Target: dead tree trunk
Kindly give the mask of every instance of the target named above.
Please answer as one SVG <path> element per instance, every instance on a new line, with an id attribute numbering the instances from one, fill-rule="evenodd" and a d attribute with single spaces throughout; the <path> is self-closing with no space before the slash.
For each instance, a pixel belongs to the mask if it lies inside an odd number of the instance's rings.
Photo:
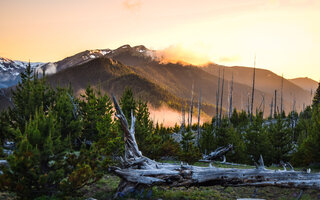
<path id="1" fill-rule="evenodd" d="M 219 99 L 220 95 L 219 97 L 220 93 L 219 95 L 220 91 L 220 67 L 219 69 L 219 73 L 218 82 L 218 86 L 216 94 L 216 127 L 218 126 L 219 120 L 218 122 L 219 118 Z"/>
<path id="2" fill-rule="evenodd" d="M 182 109 L 182 113 L 181 128 L 180 127 L 181 132 L 180 130 L 181 133 L 185 131 L 185 107 L 183 104 Z"/>
<path id="3" fill-rule="evenodd" d="M 262 116 L 264 116 L 265 108 L 265 95 L 263 94 L 262 98 L 263 96 L 263 105 Z"/>
<path id="4" fill-rule="evenodd" d="M 148 158 L 142 155 L 137 145 L 134 134 L 135 117 L 131 113 L 131 125 L 130 127 L 114 96 L 113 96 L 116 112 L 116 116 L 120 121 L 124 133 L 125 151 L 124 157 L 120 159 L 122 167 L 110 167 L 110 171 L 121 178 L 115 197 L 121 196 L 140 189 L 157 185 L 163 185 L 173 187 L 183 186 L 187 187 L 194 186 L 210 186 L 214 185 L 233 186 L 272 186 L 307 189 L 310 188 L 320 190 L 320 173 L 310 173 L 308 169 L 307 172 L 289 170 L 269 170 L 265 169 L 263 160 L 261 155 L 258 166 L 257 164 L 255 169 L 239 169 L 227 168 L 203 167 L 184 165 L 178 165 L 163 163 L 159 163 Z"/>
<path id="5" fill-rule="evenodd" d="M 194 94 L 194 84 L 193 82 L 192 87 L 191 101 L 190 110 L 190 124 L 189 125 L 191 131 L 192 128 L 192 123 L 193 109 Z"/>
<path id="6" fill-rule="evenodd" d="M 229 120 L 231 118 L 233 110 L 232 104 L 233 98 L 233 72 L 232 75 L 232 79 L 230 91 L 230 98 L 229 102 L 230 100 L 229 105 L 230 103 L 229 110 Z"/>
<path id="7" fill-rule="evenodd" d="M 221 93 L 220 106 L 219 121 L 218 125 L 220 126 L 221 122 L 222 112 L 223 101 L 223 97 L 224 83 L 224 68 L 223 70 L 223 76 L 221 89 Z"/>
<path id="8" fill-rule="evenodd" d="M 280 114 L 282 114 L 283 110 L 283 75 L 282 73 L 281 86 L 281 91 L 280 106 Z"/>
<path id="9" fill-rule="evenodd" d="M 233 149 L 233 145 L 229 144 L 229 145 L 222 147 L 217 148 L 216 150 L 207 155 L 204 155 L 202 160 L 199 161 L 204 162 L 211 162 L 219 158 L 220 158 Z"/>
<path id="10" fill-rule="evenodd" d="M 277 112 L 277 90 L 275 90 L 275 94 L 274 105 L 274 116 L 276 116 Z"/>
<path id="11" fill-rule="evenodd" d="M 201 106 L 201 89 L 200 91 L 200 95 L 199 93 L 200 97 L 199 95 L 198 106 L 198 123 L 197 138 L 197 145 L 200 146 L 199 139 L 200 141 L 200 133 L 201 135 L 200 130 L 200 120 Z"/>
<path id="12" fill-rule="evenodd" d="M 250 107 L 249 96 L 249 92 L 247 95 L 247 109 L 248 117 L 250 114 Z"/>
<path id="13" fill-rule="evenodd" d="M 270 118 L 274 117 L 273 116 L 273 98 L 272 96 L 270 107 L 271 108 L 270 111 Z"/>
<path id="14" fill-rule="evenodd" d="M 190 125 L 189 120 L 190 115 L 189 108 L 189 104 L 187 104 L 187 110 L 188 114 L 187 123 L 188 127 Z"/>
<path id="15" fill-rule="evenodd" d="M 253 108 L 254 98 L 255 82 L 255 75 L 256 67 L 255 69 L 256 61 L 256 56 L 254 59 L 254 67 L 253 76 L 252 89 L 251 104 L 250 120 L 252 123 L 253 117 Z"/>

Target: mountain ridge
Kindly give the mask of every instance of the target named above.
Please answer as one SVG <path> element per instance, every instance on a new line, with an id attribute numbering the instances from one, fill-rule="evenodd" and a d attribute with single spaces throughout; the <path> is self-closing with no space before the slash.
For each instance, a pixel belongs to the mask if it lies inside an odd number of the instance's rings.
<path id="1" fill-rule="evenodd" d="M 150 50 L 142 45 L 132 47 L 129 45 L 124 45 L 114 50 L 108 49 L 85 50 L 56 62 L 48 63 L 33 68 L 41 75 L 44 70 L 48 76 L 48 80 L 54 85 L 71 83 L 78 95 L 86 87 L 88 83 L 94 83 L 94 86 L 101 84 L 106 92 L 110 93 L 119 90 L 116 94 L 118 96 L 125 86 L 134 86 L 134 92 L 141 96 L 149 96 L 153 97 L 152 101 L 155 106 L 160 106 L 159 102 L 163 101 L 178 110 L 184 105 L 190 105 L 192 85 L 194 85 L 194 99 L 199 98 L 199 92 L 202 91 L 202 97 L 204 105 L 208 105 L 206 109 L 207 114 L 212 116 L 215 112 L 216 94 L 218 78 L 218 71 L 225 71 L 225 78 L 223 100 L 223 107 L 226 112 L 230 104 L 228 103 L 232 73 L 234 78 L 233 106 L 240 110 L 247 110 L 248 106 L 248 99 L 251 93 L 252 78 L 253 68 L 237 66 L 229 67 L 212 63 L 204 66 L 197 66 L 186 63 L 174 63 L 162 62 L 160 57 L 156 57 L 155 50 Z M 256 68 L 256 86 L 254 107 L 258 109 L 264 107 L 266 117 L 270 109 L 270 104 L 274 96 L 274 90 L 278 90 L 277 102 L 280 102 L 281 77 L 269 70 Z M 302 110 L 302 104 L 308 105 L 311 97 L 308 91 L 299 86 L 291 80 L 283 79 L 284 109 L 288 112 L 292 109 L 293 101 L 297 102 L 297 110 Z M 109 68 L 104 69 L 102 68 L 110 64 Z M 117 69 L 110 67 L 111 66 L 117 66 Z M 158 93 L 153 90 L 155 87 Z M 178 105 L 173 105 L 175 101 Z M 167 98 L 164 94 L 169 95 Z M 124 73 L 121 75 L 116 73 Z"/>

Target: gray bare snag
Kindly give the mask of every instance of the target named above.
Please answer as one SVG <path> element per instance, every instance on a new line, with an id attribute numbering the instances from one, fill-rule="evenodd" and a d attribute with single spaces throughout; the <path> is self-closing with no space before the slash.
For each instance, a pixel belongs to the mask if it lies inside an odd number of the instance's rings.
<path id="1" fill-rule="evenodd" d="M 232 104 L 233 102 L 232 103 L 233 99 L 233 95 L 232 97 L 233 93 L 233 72 L 232 75 L 232 79 L 230 91 L 229 107 L 229 120 L 231 118 L 233 110 Z"/>
<path id="2" fill-rule="evenodd" d="M 200 145 L 199 143 L 201 131 L 200 128 L 200 120 L 201 106 L 201 89 L 199 93 L 198 108 L 198 120 L 197 135 L 197 143 L 198 147 Z"/>
<path id="3" fill-rule="evenodd" d="M 220 89 L 220 67 L 219 69 L 219 73 L 218 82 L 218 86 L 216 94 L 216 126 L 218 126 L 219 120 L 219 116 L 218 118 L 219 114 L 219 99 L 220 91 L 219 93 Z"/>
<path id="4" fill-rule="evenodd" d="M 274 105 L 274 115 L 278 114 L 277 113 L 277 90 L 275 90 L 275 94 Z"/>
<path id="5" fill-rule="evenodd" d="M 259 164 L 256 165 L 256 169 L 216 168 L 210 165 L 207 167 L 201 167 L 185 165 L 179 165 L 156 162 L 142 155 L 137 145 L 135 138 L 135 117 L 131 113 L 131 125 L 130 127 L 114 96 L 113 96 L 116 112 L 116 116 L 120 121 L 124 133 L 125 149 L 125 155 L 121 160 L 122 167 L 110 167 L 110 171 L 121 178 L 115 197 L 121 196 L 146 187 L 151 187 L 157 185 L 163 185 L 173 187 L 183 186 L 187 187 L 192 186 L 210 186 L 214 185 L 231 186 L 271 186 L 295 188 L 306 189 L 310 188 L 320 190 L 320 173 L 310 173 L 310 170 L 304 171 L 295 171 L 287 164 L 292 170 L 269 170 L 265 168 L 262 156 L 260 157 Z"/>
<path id="6" fill-rule="evenodd" d="M 282 73 L 281 84 L 281 91 L 280 106 L 280 114 L 282 114 L 283 110 L 283 78 L 284 80 L 283 75 Z"/>
<path id="7" fill-rule="evenodd" d="M 193 108 L 194 94 L 194 83 L 193 81 L 192 88 L 191 100 L 190 111 L 190 122 L 189 127 L 193 126 L 192 125 L 192 120 L 193 112 Z"/>
<path id="8" fill-rule="evenodd" d="M 251 102 L 251 106 L 250 119 L 252 123 L 253 115 L 253 107 L 254 99 L 255 83 L 255 73 L 256 67 L 255 69 L 256 61 L 256 57 L 255 55 L 254 61 L 254 65 L 253 78 L 252 87 L 252 91 L 251 95 L 252 93 Z"/>
<path id="9" fill-rule="evenodd" d="M 224 83 L 224 68 L 223 71 L 223 76 L 222 81 L 221 92 L 220 107 L 219 119 L 218 122 L 219 120 L 218 125 L 220 128 L 221 123 L 222 111 L 223 101 L 223 97 Z"/>

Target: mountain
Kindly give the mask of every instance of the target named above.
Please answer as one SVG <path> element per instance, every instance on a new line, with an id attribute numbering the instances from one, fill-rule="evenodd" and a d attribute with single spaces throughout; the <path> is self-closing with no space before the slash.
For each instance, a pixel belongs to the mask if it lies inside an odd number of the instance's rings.
<path id="1" fill-rule="evenodd" d="M 282 80 L 283 82 L 283 103 L 284 109 L 287 113 L 292 110 L 293 103 L 295 100 L 296 109 L 300 110 L 304 107 L 302 106 L 310 104 L 312 97 L 310 94 L 310 91 L 306 91 L 298 82 L 293 82 L 282 77 L 276 74 L 269 70 L 256 68 L 255 85 L 255 89 L 262 91 L 266 96 L 266 94 L 270 95 L 274 97 L 275 90 L 277 90 L 277 100 L 278 106 L 280 102 Z M 222 77 L 223 69 L 227 80 L 231 80 L 233 75 L 234 81 L 248 86 L 252 87 L 253 72 L 253 68 L 247 67 L 236 66 L 230 67 L 214 64 L 209 64 L 201 69 L 211 74 L 219 77 L 219 69 Z M 267 100 L 268 104 L 271 104 L 271 99 Z"/>
<path id="2" fill-rule="evenodd" d="M 302 78 L 298 78 L 290 79 L 288 80 L 295 84 L 300 86 L 302 88 L 310 92 L 311 90 L 314 91 L 318 88 L 318 82 L 314 81 L 314 80 L 307 77 L 300 77 Z"/>
<path id="3" fill-rule="evenodd" d="M 62 60 L 55 62 L 46 63 L 45 65 L 41 66 L 41 68 L 37 69 L 39 73 L 40 75 L 44 69 L 46 73 L 47 74 L 53 74 L 62 70 L 82 64 L 83 64 L 97 58 L 106 57 L 112 58 L 124 52 L 129 51 L 136 56 L 144 57 L 150 55 L 152 51 L 149 50 L 143 46 L 130 47 L 129 45 L 124 45 L 114 50 L 108 49 L 104 49 L 88 50 L 81 52 L 69 57 L 65 58 Z M 133 62 L 135 61 L 130 61 Z"/>
<path id="4" fill-rule="evenodd" d="M 20 81 L 20 73 L 24 71 L 29 63 L 29 62 L 18 61 L 14 61 L 7 58 L 1 57 L 0 58 L 0 88 L 6 88 L 12 86 L 16 84 Z M 34 69 L 43 65 L 44 65 L 44 63 L 36 62 L 31 62 L 30 64 L 33 69 L 34 67 Z"/>
<path id="5" fill-rule="evenodd" d="M 201 67 L 185 64 L 187 63 L 165 63 L 153 56 L 151 51 L 142 46 L 132 47 L 126 45 L 115 50 L 113 54 L 105 55 L 132 67 L 135 72 L 145 77 L 180 97 L 186 99 L 190 99 L 193 82 L 196 99 L 201 88 L 203 101 L 215 106 L 219 69 L 222 77 L 223 68 L 225 72 L 225 76 L 223 104 L 224 108 L 228 109 L 228 98 L 230 91 L 232 73 L 234 77 L 233 106 L 239 109 L 247 110 L 248 106 L 248 98 L 251 102 L 252 82 L 253 68 L 236 66 L 230 67 L 214 64 L 210 64 Z M 309 105 L 311 97 L 310 93 L 297 85 L 268 70 L 262 69 L 256 69 L 256 75 L 254 109 L 264 109 L 267 116 L 270 112 L 270 105 L 274 98 L 275 89 L 277 92 L 277 104 L 278 110 L 280 110 L 281 92 L 281 83 L 283 80 L 283 108 L 287 113 L 292 110 L 295 103 L 295 109 L 301 110 L 304 105 Z M 143 49 L 142 53 L 136 51 L 137 47 Z"/>
<path id="6" fill-rule="evenodd" d="M 52 75 L 47 77 L 49 83 L 54 86 L 60 85 L 61 86 L 67 86 L 70 82 L 76 95 L 83 94 L 84 90 L 89 84 L 96 88 L 100 88 L 102 92 L 106 92 L 110 96 L 113 94 L 118 97 L 122 94 L 126 87 L 130 87 L 133 91 L 135 96 L 140 99 L 147 101 L 155 107 L 161 106 L 162 102 L 172 102 L 167 104 L 173 108 L 177 109 L 181 107 L 182 99 L 178 98 L 174 95 L 162 88 L 145 78 L 135 73 L 130 67 L 126 66 L 115 60 L 104 57 L 100 57 L 76 66 L 67 68 Z"/>
<path id="7" fill-rule="evenodd" d="M 44 64 L 35 68 L 40 75 L 45 69 L 49 83 L 55 85 L 67 85 L 71 83 L 75 93 L 78 95 L 84 92 L 85 87 L 90 83 L 94 87 L 99 87 L 105 92 L 109 94 L 114 94 L 119 97 L 126 87 L 131 87 L 137 97 L 147 101 L 155 107 L 166 105 L 179 111 L 182 105 L 190 105 L 192 89 L 194 87 L 194 99 L 195 111 L 197 106 L 197 101 L 201 90 L 202 100 L 202 111 L 211 116 L 215 114 L 216 94 L 218 86 L 218 76 L 219 72 L 225 71 L 225 77 L 223 95 L 223 104 L 224 112 L 228 110 L 230 89 L 232 74 L 234 78 L 233 93 L 233 106 L 240 110 L 247 110 L 251 99 L 251 90 L 253 68 L 245 67 L 228 67 L 211 63 L 205 66 L 196 66 L 185 63 L 170 63 L 162 62 L 161 58 L 156 57 L 156 52 L 148 49 L 142 45 L 133 47 L 125 45 L 113 50 L 109 49 L 89 50 L 84 51 L 56 62 Z M 278 109 L 280 109 L 280 99 L 281 83 L 283 79 L 283 101 L 284 109 L 287 113 L 292 110 L 294 100 L 295 101 L 297 110 L 301 110 L 303 104 L 308 105 L 311 99 L 310 92 L 306 91 L 300 84 L 285 79 L 268 70 L 260 69 L 256 69 L 256 80 L 254 105 L 254 109 L 265 110 L 265 116 L 269 115 L 271 102 L 274 98 L 274 91 L 277 90 L 277 103 Z"/>

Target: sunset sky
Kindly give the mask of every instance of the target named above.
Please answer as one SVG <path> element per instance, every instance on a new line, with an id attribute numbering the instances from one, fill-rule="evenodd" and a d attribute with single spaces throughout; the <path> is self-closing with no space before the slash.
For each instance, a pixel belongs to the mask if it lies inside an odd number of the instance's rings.
<path id="1" fill-rule="evenodd" d="M 142 44 L 149 48 L 168 52 L 179 59 L 196 64 L 204 63 L 209 61 L 230 66 L 234 65 L 253 66 L 254 54 L 257 58 L 257 67 L 271 70 L 279 74 L 283 73 L 286 78 L 303 77 L 308 76 L 318 81 L 320 77 L 320 0 L 196 0 L 64 0 L 0 0 L 0 56 L 12 59 L 39 61 L 43 62 L 56 61 L 84 50 L 91 49 L 116 48 L 124 44 L 137 45 Z"/>

